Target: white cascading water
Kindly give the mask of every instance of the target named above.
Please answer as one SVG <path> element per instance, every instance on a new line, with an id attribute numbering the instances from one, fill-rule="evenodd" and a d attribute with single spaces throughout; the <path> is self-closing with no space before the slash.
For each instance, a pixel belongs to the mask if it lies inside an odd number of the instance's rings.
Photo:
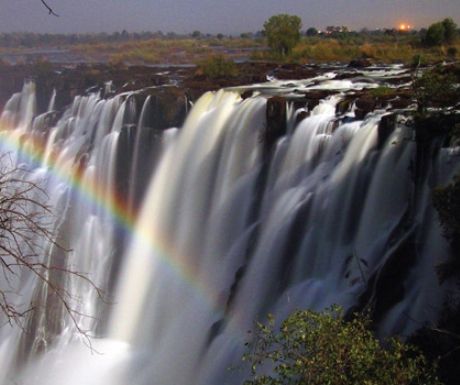
<path id="1" fill-rule="evenodd" d="M 140 148 L 149 110 L 150 97 L 139 107 L 133 94 L 123 94 L 105 101 L 95 94 L 79 97 L 55 124 L 50 124 L 55 95 L 46 114 L 35 116 L 35 86 L 29 83 L 7 103 L 1 118 L 2 152 L 11 152 L 14 162 L 28 166 L 27 177 L 45 189 L 49 197 L 47 202 L 57 215 L 54 226 L 60 248 L 44 245 L 43 261 L 52 266 L 59 262 L 74 271 L 82 272 L 105 293 L 103 302 L 87 281 L 73 275 L 63 283 L 75 299 L 74 320 L 64 311 L 48 311 L 51 299 L 44 286 L 33 277 L 24 277 L 17 284 L 17 306 L 41 300 L 25 335 L 19 328 L 6 326 L 0 329 L 0 384 L 43 385 L 205 385 L 241 383 L 246 372 L 227 368 L 238 365 L 253 322 L 270 312 L 280 319 L 296 308 L 322 309 L 336 303 L 348 309 L 358 305 L 382 270 L 410 240 L 417 243 L 417 255 L 395 284 L 403 294 L 386 307 L 382 305 L 378 328 L 382 334 L 409 334 L 425 321 L 435 321 L 443 295 L 433 268 L 448 252 L 430 203 L 430 191 L 434 185 L 447 182 L 460 167 L 452 150 L 442 149 L 437 157 L 429 161 L 428 177 L 416 183 L 414 169 L 417 148 L 411 127 L 400 122 L 384 142 L 379 137 L 379 121 L 388 111 L 371 113 L 364 121 L 355 119 L 352 111 L 338 118 L 336 108 L 342 93 L 322 100 L 301 123 L 295 125 L 296 110 L 288 107 L 288 133 L 277 140 L 269 157 L 263 152 L 267 94 L 295 95 L 295 90 L 324 89 L 346 90 L 377 86 L 376 82 L 333 81 L 334 73 L 301 82 L 252 86 L 255 96 L 242 100 L 238 92 L 230 90 L 204 94 L 191 109 L 182 128 L 165 130 L 157 139 L 155 158 Z M 134 190 L 146 172 L 138 169 L 149 157 L 151 178 L 143 203 L 135 201 L 145 193 Z M 133 155 L 126 162 L 120 145 L 122 135 L 133 144 Z M 117 185 L 129 183 L 126 196 L 116 196 Z M 119 181 L 120 167 L 128 170 L 128 181 Z M 77 327 L 89 332 L 90 341 L 78 332 Z"/>

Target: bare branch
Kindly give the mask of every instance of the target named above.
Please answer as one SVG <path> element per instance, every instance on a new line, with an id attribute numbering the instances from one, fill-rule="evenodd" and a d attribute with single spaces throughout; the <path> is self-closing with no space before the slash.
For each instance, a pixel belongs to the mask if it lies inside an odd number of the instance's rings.
<path id="1" fill-rule="evenodd" d="M 46 7 L 49 12 L 49 14 L 54 16 L 58 17 L 60 16 L 56 13 L 54 11 L 45 1 L 46 0 L 41 0 L 42 4 Z"/>
<path id="2" fill-rule="evenodd" d="M 0 279 L 0 312 L 5 318 L 5 323 L 18 325 L 22 330 L 27 331 L 27 321 L 34 317 L 34 312 L 41 309 L 47 312 L 58 303 L 61 311 L 66 314 L 78 334 L 84 338 L 88 347 L 93 351 L 90 332 L 83 325 L 83 319 L 98 321 L 90 314 L 85 314 L 80 309 L 81 300 L 65 282 L 69 279 L 74 279 L 85 284 L 101 301 L 106 303 L 103 292 L 91 279 L 88 275 L 73 268 L 65 258 L 54 261 L 49 256 L 51 250 L 65 254 L 71 251 L 62 247 L 56 239 L 55 218 L 51 207 L 47 204 L 48 198 L 45 190 L 37 183 L 28 177 L 28 171 L 16 166 L 12 160 L 8 160 L 8 154 L 0 155 Z M 22 303 L 18 306 L 18 299 L 20 283 L 24 276 L 37 278 L 43 291 L 43 298 L 32 299 L 30 304 Z"/>

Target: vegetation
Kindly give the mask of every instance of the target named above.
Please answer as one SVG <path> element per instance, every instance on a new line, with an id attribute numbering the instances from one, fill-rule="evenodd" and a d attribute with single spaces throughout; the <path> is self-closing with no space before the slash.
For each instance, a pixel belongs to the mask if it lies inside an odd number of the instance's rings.
<path id="1" fill-rule="evenodd" d="M 233 61 L 229 60 L 223 55 L 218 55 L 214 56 L 211 56 L 199 62 L 197 66 L 197 72 L 211 79 L 223 77 L 234 77 L 238 75 L 238 69 L 236 65 Z"/>
<path id="2" fill-rule="evenodd" d="M 444 385 L 457 385 L 460 377 L 460 368 L 458 364 L 460 359 L 460 303 L 458 299 L 458 285 L 460 281 L 460 177 L 458 173 L 448 185 L 437 187 L 433 192 L 433 205 L 437 211 L 444 235 L 450 245 L 450 256 L 441 264 L 437 268 L 438 276 L 441 283 L 448 281 L 454 283 L 451 295 L 448 295 L 440 313 L 440 318 L 435 327 L 423 327 L 411 338 L 411 342 L 421 349 L 429 361 L 436 361 L 438 365 L 437 374 Z M 460 145 L 460 122 L 452 127 L 450 134 L 450 146 Z"/>
<path id="3" fill-rule="evenodd" d="M 415 56 L 423 58 L 423 64 L 438 63 L 446 59 L 454 61 L 460 49 L 460 42 L 454 21 L 448 18 L 434 24 L 427 30 L 402 32 L 394 29 L 351 31 L 344 27 L 330 27 L 327 33 L 321 32 L 311 26 L 302 34 L 300 30 L 301 20 L 296 15 L 273 15 L 264 25 L 264 30 L 256 33 L 243 33 L 239 36 L 226 36 L 221 33 L 212 35 L 197 31 L 184 35 L 159 31 L 134 33 L 125 31 L 111 33 L 58 35 L 29 33 L 18 33 L 0 34 L 0 53 L 23 53 L 30 55 L 29 51 L 36 52 L 43 50 L 42 56 L 46 59 L 48 48 L 61 50 L 76 54 L 91 62 L 106 62 L 130 64 L 148 64 L 169 63 L 174 64 L 195 63 L 204 57 L 212 55 L 225 55 L 234 60 L 250 57 L 255 60 L 273 60 L 287 62 L 309 63 L 328 62 L 345 62 L 364 57 L 380 63 L 402 63 L 411 64 Z"/>
<path id="4" fill-rule="evenodd" d="M 264 24 L 264 33 L 267 39 L 268 45 L 274 53 L 284 57 L 290 54 L 293 48 L 300 40 L 301 19 L 297 16 L 285 14 L 271 16 Z"/>
<path id="5" fill-rule="evenodd" d="M 2 155 L 0 159 L 1 168 L 0 173 L 0 260 L 3 275 L 2 280 L 11 284 L 23 269 L 28 270 L 34 275 L 46 281 L 46 272 L 42 271 L 45 266 L 37 261 L 41 250 L 43 240 L 48 240 L 51 244 L 55 243 L 48 218 L 50 213 L 48 207 L 40 201 L 46 195 L 39 187 L 32 182 L 17 178 L 22 171 L 14 167 L 8 155 Z M 15 294 L 3 286 L 0 289 L 0 308 L 8 323 L 19 323 L 30 309 L 22 309 L 16 305 L 14 298 Z"/>
<path id="6" fill-rule="evenodd" d="M 437 212 L 443 234 L 451 248 L 442 258 L 443 262 L 439 264 L 436 268 L 440 284 L 448 283 L 443 287 L 448 290 L 437 321 L 435 326 L 426 326 L 417 331 L 410 339 L 425 355 L 430 362 L 437 362 L 437 375 L 444 385 L 457 385 L 460 377 L 460 368 L 458 364 L 460 357 L 460 304 L 458 294 L 458 286 L 460 278 L 460 176 L 458 173 L 448 185 L 436 187 L 432 193 L 432 199 L 433 205 Z M 442 144 L 437 138 L 443 139 L 444 145 L 454 147 L 460 145 L 460 115 L 451 107 L 460 104 L 460 90 L 454 85 L 460 83 L 460 68 L 457 64 L 448 66 L 439 66 L 427 71 L 414 82 L 414 91 L 418 106 L 418 112 L 415 116 L 415 125 L 420 148 L 425 151 L 434 143 Z"/>
<path id="7" fill-rule="evenodd" d="M 434 46 L 444 44 L 452 44 L 456 38 L 457 32 L 457 26 L 451 18 L 447 18 L 442 21 L 430 25 L 422 42 L 427 46 Z"/>
<path id="8" fill-rule="evenodd" d="M 434 205 L 438 212 L 444 234 L 448 240 L 453 241 L 459 246 L 460 238 L 460 175 L 457 175 L 449 185 L 435 189 L 433 197 Z M 460 255 L 456 255 L 449 265 L 449 269 L 445 272 L 452 273 L 460 271 Z M 454 142 L 453 144 L 459 144 L 459 139 L 458 132 L 460 129 L 460 124 L 457 124 L 454 128 L 458 133 L 452 138 Z M 452 270 L 453 265 L 458 267 Z"/>
<path id="9" fill-rule="evenodd" d="M 379 86 L 379 87 L 372 89 L 369 90 L 370 97 L 371 96 L 375 98 L 388 98 L 393 97 L 397 95 L 397 89 L 388 87 L 386 86 Z"/>
<path id="10" fill-rule="evenodd" d="M 304 36 L 292 50 L 290 55 L 281 60 L 302 63 L 343 62 L 347 63 L 353 59 L 362 58 L 368 58 L 378 63 L 400 63 L 411 64 L 415 56 L 423 58 L 422 65 L 438 63 L 445 59 L 453 60 L 452 54 L 460 49 L 460 43 L 457 39 L 450 47 L 439 46 L 425 47 L 420 46 L 417 36 L 409 35 L 394 36 L 381 34 L 375 35 L 348 34 L 344 33 L 340 37 L 310 36 Z M 253 60 L 267 60 L 277 59 L 272 53 L 258 50 L 253 52 L 252 56 Z"/>
<path id="11" fill-rule="evenodd" d="M 434 373 L 435 368 L 427 364 L 426 359 L 413 347 L 394 339 L 380 343 L 369 329 L 370 321 L 366 316 L 359 315 L 349 321 L 344 320 L 342 310 L 338 307 L 333 307 L 321 313 L 305 310 L 295 312 L 282 322 L 279 331 L 275 330 L 273 317 L 267 325 L 258 322 L 253 342 L 248 344 L 249 352 L 242 358 L 251 364 L 251 377 L 244 385 L 354 385 L 358 384 L 373 385 L 436 385 L 440 384 Z"/>
<path id="12" fill-rule="evenodd" d="M 422 113 L 426 112 L 429 107 L 437 107 L 442 108 L 450 106 L 460 99 L 460 92 L 456 84 L 460 79 L 457 79 L 452 73 L 442 73 L 442 67 L 424 72 L 422 76 L 418 77 L 414 82 L 413 87 L 414 91 L 414 95 L 417 101 L 418 108 L 418 112 Z"/>
<path id="13" fill-rule="evenodd" d="M 86 330 L 82 329 L 78 320 L 83 315 L 78 309 L 78 304 L 72 293 L 63 287 L 63 282 L 70 279 L 86 282 L 89 288 L 94 289 L 101 299 L 103 293 L 90 279 L 86 274 L 73 270 L 64 263 L 51 264 L 47 257 L 53 252 L 57 250 L 63 253 L 68 252 L 56 241 L 57 237 L 53 224 L 56 219 L 51 208 L 46 203 L 49 198 L 44 190 L 37 184 L 29 179 L 29 171 L 25 168 L 16 166 L 9 153 L 5 153 L 0 156 L 0 263 L 1 267 L 0 304 L 0 316 L 1 324 L 17 325 L 26 332 L 35 315 L 33 310 L 41 306 L 47 306 L 46 312 L 52 312 L 59 308 L 73 323 L 77 331 L 86 338 L 91 347 L 91 342 Z M 33 303 L 24 303 L 17 291 L 24 285 L 25 279 L 29 276 L 40 282 L 46 301 L 41 302 L 40 295 L 33 299 Z"/>

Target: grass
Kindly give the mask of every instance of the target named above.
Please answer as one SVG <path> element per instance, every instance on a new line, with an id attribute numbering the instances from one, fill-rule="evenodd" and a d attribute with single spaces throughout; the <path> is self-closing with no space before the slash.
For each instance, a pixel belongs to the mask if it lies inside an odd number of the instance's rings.
<path id="1" fill-rule="evenodd" d="M 455 52 L 460 52 L 460 42 L 458 39 L 453 45 L 428 48 L 422 47 L 418 42 L 411 39 L 390 39 L 364 40 L 361 38 L 339 39 L 329 38 L 303 38 L 299 44 L 295 47 L 292 54 L 286 61 L 302 63 L 347 62 L 359 58 L 370 58 L 376 62 L 389 64 L 394 63 L 401 63 L 408 64 L 412 63 L 414 56 L 419 55 L 423 58 L 424 63 L 429 64 L 436 63 L 452 57 L 449 53 Z M 268 51 L 258 52 L 253 53 L 252 58 L 256 60 L 270 60 L 277 59 Z"/>
<path id="2" fill-rule="evenodd" d="M 204 36 L 197 38 L 185 36 L 171 38 L 167 37 L 155 37 L 147 39 L 135 39 L 119 41 L 92 41 L 82 44 L 71 44 L 59 46 L 78 54 L 90 62 L 109 62 L 115 64 L 158 64 L 162 63 L 179 64 L 197 63 L 204 58 L 223 54 L 227 59 L 236 60 L 249 57 L 254 60 L 263 61 L 306 63 L 315 63 L 336 62 L 347 63 L 353 59 L 364 58 L 369 58 L 378 63 L 401 63 L 410 64 L 414 62 L 414 57 L 418 56 L 425 65 L 440 62 L 447 59 L 452 60 L 460 56 L 460 39 L 456 40 L 453 44 L 428 48 L 422 47 L 418 34 L 397 34 L 389 35 L 383 34 L 347 33 L 329 37 L 320 36 L 312 37 L 303 36 L 289 57 L 277 57 L 270 52 L 263 38 L 237 37 L 224 37 L 219 39 L 215 36 Z M 22 49 L 17 47 L 0 48 L 0 52 L 18 52 Z"/>
<path id="3" fill-rule="evenodd" d="M 92 60 L 101 61 L 107 61 L 113 63 L 138 64 L 151 64 L 168 63 L 175 64 L 194 63 L 199 61 L 203 58 L 220 54 L 224 54 L 229 50 L 233 51 L 227 56 L 236 58 L 242 55 L 244 50 L 250 49 L 261 44 L 253 39 L 236 39 L 226 38 L 222 39 L 212 38 L 203 38 L 197 39 L 187 38 L 169 39 L 155 38 L 150 40 L 104 43 L 92 43 L 77 45 L 71 48 L 71 50 Z"/>
<path id="4" fill-rule="evenodd" d="M 210 79 L 213 79 L 225 77 L 234 77 L 238 76 L 239 72 L 237 66 L 233 61 L 229 60 L 223 55 L 217 55 L 208 57 L 198 62 L 197 67 L 197 74 L 201 74 Z"/>

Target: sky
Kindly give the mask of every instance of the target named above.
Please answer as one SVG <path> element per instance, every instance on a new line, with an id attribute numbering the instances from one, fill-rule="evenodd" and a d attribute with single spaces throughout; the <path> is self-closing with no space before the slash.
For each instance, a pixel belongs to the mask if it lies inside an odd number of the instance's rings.
<path id="1" fill-rule="evenodd" d="M 302 18 L 304 29 L 310 27 L 323 28 L 328 25 L 345 25 L 352 29 L 395 27 L 401 23 L 408 23 L 419 29 L 445 17 L 452 17 L 456 23 L 460 25 L 460 0 L 47 0 L 48 3 L 61 17 L 50 17 L 39 0 L 0 0 L 0 32 L 19 32 L 61 33 L 112 32 L 126 30 L 130 32 L 155 31 L 186 33 L 198 30 L 204 33 L 212 33 L 237 34 L 243 32 L 255 32 L 262 29 L 264 21 L 272 15 L 281 13 L 296 14 Z"/>

